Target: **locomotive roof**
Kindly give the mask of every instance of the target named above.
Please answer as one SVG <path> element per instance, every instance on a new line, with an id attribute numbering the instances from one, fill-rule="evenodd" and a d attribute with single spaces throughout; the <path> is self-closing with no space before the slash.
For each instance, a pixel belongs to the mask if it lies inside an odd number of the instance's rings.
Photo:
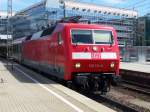
<path id="1" fill-rule="evenodd" d="M 66 27 L 73 28 L 83 28 L 96 29 L 100 29 L 101 28 L 110 30 L 114 30 L 114 28 L 110 26 L 103 25 L 97 24 L 91 24 L 77 23 L 58 23 Z"/>
<path id="2" fill-rule="evenodd" d="M 60 27 L 58 26 L 64 27 L 73 28 L 77 28 L 81 29 L 79 28 L 90 29 L 103 29 L 110 30 L 114 30 L 114 28 L 110 26 L 101 25 L 95 24 L 91 24 L 77 23 L 58 23 L 58 24 L 48 28 L 44 30 L 42 30 L 31 35 L 27 36 L 25 40 L 34 40 L 40 38 L 44 36 L 49 35 L 54 31 L 57 26 Z"/>

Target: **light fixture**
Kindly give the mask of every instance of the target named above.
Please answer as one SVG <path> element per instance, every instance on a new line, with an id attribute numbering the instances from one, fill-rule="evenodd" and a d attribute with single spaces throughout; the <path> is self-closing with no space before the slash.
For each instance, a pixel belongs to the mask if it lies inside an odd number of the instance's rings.
<path id="1" fill-rule="evenodd" d="M 80 63 L 76 63 L 75 66 L 75 68 L 80 68 L 81 66 L 81 64 Z"/>
<path id="2" fill-rule="evenodd" d="M 115 67 L 115 63 L 113 62 L 111 62 L 110 67 L 113 68 Z"/>

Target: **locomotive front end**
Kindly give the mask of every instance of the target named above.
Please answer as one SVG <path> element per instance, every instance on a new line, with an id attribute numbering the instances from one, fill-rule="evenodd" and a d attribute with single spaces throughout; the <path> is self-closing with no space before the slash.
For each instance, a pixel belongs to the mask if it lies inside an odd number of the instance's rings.
<path id="1" fill-rule="evenodd" d="M 98 28 L 92 29 L 81 29 L 75 28 L 77 29 L 71 29 L 71 41 L 72 61 L 72 65 L 71 69 L 73 78 L 75 83 L 87 89 L 93 90 L 96 91 L 107 92 L 110 88 L 111 81 L 112 81 L 114 77 L 118 77 L 119 75 L 119 60 L 120 62 L 118 45 L 117 41 L 115 29 L 104 28 L 96 29 Z"/>

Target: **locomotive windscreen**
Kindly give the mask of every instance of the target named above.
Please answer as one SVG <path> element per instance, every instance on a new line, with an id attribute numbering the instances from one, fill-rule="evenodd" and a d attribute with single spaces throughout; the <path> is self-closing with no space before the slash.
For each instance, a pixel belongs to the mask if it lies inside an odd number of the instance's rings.
<path id="1" fill-rule="evenodd" d="M 72 43 L 86 44 L 92 44 L 93 42 L 92 35 L 92 31 L 90 30 L 72 30 Z"/>
<path id="2" fill-rule="evenodd" d="M 73 30 L 71 31 L 72 43 L 85 44 L 111 44 L 113 40 L 112 36 L 112 32 L 111 31 L 95 30 Z"/>
<path id="3" fill-rule="evenodd" d="M 112 32 L 110 31 L 94 30 L 93 36 L 95 44 L 111 44 L 112 42 Z"/>

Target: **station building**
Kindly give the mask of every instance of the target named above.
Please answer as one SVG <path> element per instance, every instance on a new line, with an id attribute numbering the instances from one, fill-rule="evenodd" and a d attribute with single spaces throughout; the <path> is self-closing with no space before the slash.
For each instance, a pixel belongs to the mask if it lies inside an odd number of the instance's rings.
<path id="1" fill-rule="evenodd" d="M 6 44 L 7 39 L 11 39 L 12 37 L 10 30 L 10 27 L 8 27 L 8 22 L 9 24 L 7 13 L 7 11 L 0 11 L 0 45 L 4 44 L 5 42 Z M 14 13 L 13 14 L 14 16 Z"/>
<path id="2" fill-rule="evenodd" d="M 140 16 L 137 20 L 137 41 L 136 41 L 138 46 L 150 46 L 150 13 L 146 14 L 145 16 L 141 17 Z"/>
<path id="3" fill-rule="evenodd" d="M 13 28 L 13 34 L 14 38 L 20 38 L 26 36 L 50 26 L 50 25 L 55 24 L 55 22 L 61 19 L 61 18 L 75 16 L 82 16 L 83 21 L 84 20 L 90 20 L 91 23 L 108 25 L 112 26 L 117 30 L 118 36 L 118 40 L 120 45 L 124 45 L 125 41 L 126 43 L 127 41 L 128 45 L 133 45 L 136 35 L 135 29 L 136 29 L 135 21 L 138 15 L 137 11 L 110 7 L 102 6 L 93 4 L 77 2 L 72 0 L 45 0 L 41 2 L 40 2 L 29 7 L 16 13 L 14 17 L 12 18 Z"/>
<path id="4" fill-rule="evenodd" d="M 0 11 L 0 46 L 4 46 L 7 42 L 7 22 L 8 24 L 7 12 L 5 11 Z"/>
<path id="5" fill-rule="evenodd" d="M 10 27 L 8 27 L 8 22 L 9 24 L 7 13 L 7 11 L 0 11 L 0 56 L 4 56 L 6 53 L 6 47 L 7 43 L 11 41 L 12 37 L 11 33 L 10 32 Z"/>
<path id="6" fill-rule="evenodd" d="M 7 12 L 5 11 L 0 11 L 0 35 L 4 35 L 7 34 L 7 26 L 6 28 L 7 24 L 7 20 L 8 20 L 7 16 Z M 0 36 L 0 38 L 3 38 L 3 36 Z"/>

